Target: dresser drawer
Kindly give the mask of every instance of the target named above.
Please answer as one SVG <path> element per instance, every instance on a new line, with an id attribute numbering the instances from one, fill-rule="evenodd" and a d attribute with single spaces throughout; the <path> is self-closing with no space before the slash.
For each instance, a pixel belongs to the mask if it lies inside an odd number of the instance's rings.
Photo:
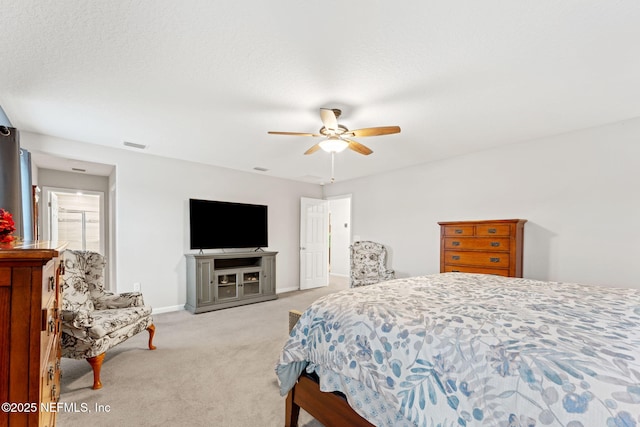
<path id="1" fill-rule="evenodd" d="M 477 224 L 476 227 L 476 236 L 509 236 L 511 233 L 511 226 L 506 224 L 495 224 L 497 225 L 489 224 Z"/>
<path id="2" fill-rule="evenodd" d="M 509 255 L 505 253 L 493 252 L 476 252 L 468 251 L 470 252 L 458 251 L 445 251 L 444 256 L 444 261 L 445 265 L 466 265 L 488 267 L 488 268 L 497 267 L 509 267 Z"/>
<path id="3" fill-rule="evenodd" d="M 60 392 L 57 384 L 59 384 L 60 376 L 60 370 L 59 349 L 58 349 L 60 337 L 56 337 L 46 355 L 46 359 L 43 362 L 41 368 L 41 376 L 42 382 L 41 393 L 45 393 L 43 397 L 50 398 L 53 394 L 45 391 L 45 389 L 51 390 L 52 386 L 56 385 L 56 391 Z"/>
<path id="4" fill-rule="evenodd" d="M 43 308 L 50 306 L 51 299 L 56 297 L 57 293 L 57 282 L 55 266 L 55 260 L 51 260 L 42 268 L 42 301 L 41 305 Z"/>
<path id="5" fill-rule="evenodd" d="M 509 275 L 509 269 L 496 269 L 476 267 L 472 267 L 449 265 L 445 265 L 444 272 L 453 272 L 472 273 L 487 274 L 498 275 L 508 277 Z"/>
<path id="6" fill-rule="evenodd" d="M 462 237 L 458 238 L 452 237 L 444 237 L 444 245 L 445 249 L 463 250 L 506 251 L 510 251 L 510 239 L 506 238 L 490 238 L 486 237 L 468 238 Z"/>
<path id="7" fill-rule="evenodd" d="M 55 344 L 51 349 L 51 353 L 49 354 L 45 364 L 41 367 L 40 388 L 40 394 L 41 410 L 42 406 L 46 407 L 58 401 L 60 396 L 60 377 L 61 373 L 59 355 L 57 349 L 57 339 Z M 51 426 L 55 425 L 55 417 L 56 411 L 40 411 L 40 426 Z"/>
<path id="8" fill-rule="evenodd" d="M 42 310 L 42 321 L 40 337 L 40 359 L 43 363 L 50 353 L 55 353 L 55 347 L 59 338 L 61 327 L 59 316 L 59 310 L 53 304 L 48 308 Z"/>
<path id="9" fill-rule="evenodd" d="M 470 236 L 474 235 L 475 231 L 475 227 L 466 225 L 456 226 L 453 225 L 449 226 L 444 226 L 444 236 Z"/>

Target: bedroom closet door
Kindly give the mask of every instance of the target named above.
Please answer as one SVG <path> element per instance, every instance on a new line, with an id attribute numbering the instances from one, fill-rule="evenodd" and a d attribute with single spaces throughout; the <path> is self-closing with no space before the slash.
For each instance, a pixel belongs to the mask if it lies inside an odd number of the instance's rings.
<path id="1" fill-rule="evenodd" d="M 300 243 L 300 289 L 307 289 L 324 286 L 328 286 L 328 272 L 329 268 L 328 253 L 329 218 L 328 201 L 319 199 L 305 198 L 301 198 Z"/>

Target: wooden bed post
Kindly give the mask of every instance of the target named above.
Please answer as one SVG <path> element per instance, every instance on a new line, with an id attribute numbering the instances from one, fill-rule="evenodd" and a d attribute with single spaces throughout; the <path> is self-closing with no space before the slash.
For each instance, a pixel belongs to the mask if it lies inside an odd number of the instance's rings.
<path id="1" fill-rule="evenodd" d="M 300 408 L 294 401 L 295 386 L 289 392 L 286 399 L 285 420 L 285 427 L 298 427 L 298 420 L 299 416 Z"/>

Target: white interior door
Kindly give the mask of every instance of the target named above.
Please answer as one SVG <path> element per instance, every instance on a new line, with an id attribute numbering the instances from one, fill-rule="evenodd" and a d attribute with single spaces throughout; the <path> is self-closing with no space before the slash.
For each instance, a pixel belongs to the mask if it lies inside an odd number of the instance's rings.
<path id="1" fill-rule="evenodd" d="M 302 197 L 301 202 L 300 243 L 300 289 L 307 289 L 324 286 L 328 286 L 328 234 L 329 218 L 328 201 L 319 199 L 306 198 Z"/>

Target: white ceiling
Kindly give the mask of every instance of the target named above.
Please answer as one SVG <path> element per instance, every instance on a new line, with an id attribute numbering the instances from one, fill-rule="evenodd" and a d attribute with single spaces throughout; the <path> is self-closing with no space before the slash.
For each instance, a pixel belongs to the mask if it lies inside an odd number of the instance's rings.
<path id="1" fill-rule="evenodd" d="M 640 116 L 640 2 L 636 0 L 519 0 L 294 1 L 126 0 L 88 1 L 0 0 L 2 19 L 0 27 L 0 103 L 17 129 L 124 149 L 123 140 L 146 145 L 148 153 L 309 182 L 325 182 L 330 175 L 330 155 L 321 151 L 306 157 L 303 151 L 320 141 L 316 138 L 267 135 L 267 130 L 317 132 L 320 127 L 319 107 L 342 108 L 340 123 L 352 129 L 373 126 L 400 125 L 401 134 L 357 139 L 375 151 L 368 157 L 349 151 L 337 155 L 335 180 L 344 180 L 494 147 Z M 254 172 L 253 167 L 265 167 L 269 172 Z"/>

